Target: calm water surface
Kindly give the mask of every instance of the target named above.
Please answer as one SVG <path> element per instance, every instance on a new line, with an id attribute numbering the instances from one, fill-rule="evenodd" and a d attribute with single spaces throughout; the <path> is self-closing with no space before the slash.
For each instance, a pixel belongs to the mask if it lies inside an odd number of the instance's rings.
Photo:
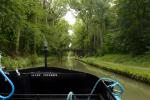
<path id="1" fill-rule="evenodd" d="M 79 71 L 85 72 L 95 75 L 99 77 L 105 77 L 114 78 L 118 80 L 124 85 L 125 89 L 125 91 L 123 95 L 122 96 L 122 100 L 150 100 L 150 85 L 147 85 L 142 83 L 125 77 L 118 75 L 117 75 L 114 73 L 113 73 L 106 71 L 103 70 L 86 64 L 78 61 L 72 58 L 68 57 L 64 58 L 61 62 L 57 60 L 55 60 L 48 65 L 51 66 L 60 67 L 60 66 L 67 69 Z"/>

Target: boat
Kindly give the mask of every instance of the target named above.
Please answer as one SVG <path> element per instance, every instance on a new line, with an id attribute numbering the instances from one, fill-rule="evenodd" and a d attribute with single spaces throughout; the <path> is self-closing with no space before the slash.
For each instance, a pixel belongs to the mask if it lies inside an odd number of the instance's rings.
<path id="1" fill-rule="evenodd" d="M 45 66 L 43 67 L 38 67 L 23 69 L 18 69 L 11 71 L 7 71 L 2 68 L 0 63 L 0 99 L 5 100 L 121 100 L 121 95 L 124 91 L 124 89 L 122 85 L 117 81 L 112 79 L 99 77 L 96 76 L 88 73 L 82 72 L 66 69 L 56 67 L 48 66 L 47 61 L 47 49 L 45 49 Z M 1 53 L 0 55 L 0 61 L 1 63 Z"/>
<path id="2" fill-rule="evenodd" d="M 100 78 L 96 76 L 92 75 L 88 73 L 80 72 L 61 68 L 53 67 L 35 67 L 37 68 L 32 68 L 16 70 L 14 71 L 4 72 L 2 68 L 0 68 L 0 74 L 1 72 L 0 79 L 0 98 L 3 100 L 119 100 L 121 99 L 120 94 L 122 94 L 123 90 L 124 89 L 120 88 L 121 91 L 118 92 L 114 91 L 114 87 L 118 85 L 120 87 L 122 87 L 119 83 L 110 79 L 104 78 Z"/>

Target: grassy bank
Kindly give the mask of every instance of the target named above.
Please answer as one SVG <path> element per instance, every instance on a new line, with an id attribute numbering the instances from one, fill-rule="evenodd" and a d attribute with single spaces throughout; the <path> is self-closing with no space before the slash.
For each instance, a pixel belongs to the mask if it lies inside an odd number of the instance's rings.
<path id="1" fill-rule="evenodd" d="M 129 55 L 119 55 L 115 54 L 113 55 L 108 55 L 101 57 L 89 57 L 81 59 L 83 61 L 87 63 L 103 69 L 117 73 L 134 79 L 150 84 L 150 70 L 143 69 L 146 68 L 150 68 L 150 57 L 149 55 L 143 56 L 133 57 Z"/>
<path id="2" fill-rule="evenodd" d="M 8 70 L 13 70 L 17 68 L 21 69 L 24 68 L 30 67 L 43 66 L 44 64 L 44 57 L 37 56 L 33 56 L 21 57 L 17 57 L 13 58 L 6 56 L 8 57 L 3 57 L 2 60 L 2 66 L 3 66 Z M 55 59 L 55 57 L 50 57 L 49 56 L 48 61 L 51 61 Z"/>

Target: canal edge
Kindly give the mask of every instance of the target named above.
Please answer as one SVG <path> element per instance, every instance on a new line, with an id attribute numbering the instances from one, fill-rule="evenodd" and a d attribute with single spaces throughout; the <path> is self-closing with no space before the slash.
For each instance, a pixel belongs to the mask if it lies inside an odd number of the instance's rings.
<path id="1" fill-rule="evenodd" d="M 104 66 L 100 66 L 100 65 L 88 62 L 85 61 L 77 58 L 74 59 L 76 60 L 86 64 L 91 65 L 97 68 L 102 69 L 107 71 L 112 72 L 119 75 L 132 79 L 135 79 L 133 80 L 139 81 L 148 85 L 150 85 L 150 80 L 145 78 L 146 77 L 143 77 L 139 75 L 139 76 L 129 73 L 128 73 L 124 71 L 124 72 L 112 69 L 110 69 Z"/>

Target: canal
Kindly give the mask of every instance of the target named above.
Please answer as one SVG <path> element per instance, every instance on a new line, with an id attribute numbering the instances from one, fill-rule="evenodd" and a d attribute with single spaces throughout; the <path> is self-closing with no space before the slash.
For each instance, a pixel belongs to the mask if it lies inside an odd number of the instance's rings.
<path id="1" fill-rule="evenodd" d="M 106 71 L 99 68 L 93 67 L 95 66 L 88 65 L 79 61 L 75 60 L 76 59 L 69 57 L 65 57 L 67 58 L 64 58 L 61 62 L 57 60 L 55 60 L 50 63 L 49 62 L 49 66 L 57 67 L 61 67 L 67 69 L 73 70 L 80 71 L 88 73 L 95 75 L 99 77 L 107 77 L 111 78 L 116 79 L 124 85 L 125 89 L 125 91 L 123 95 L 122 96 L 122 100 L 150 100 L 150 85 L 145 84 L 128 78 L 118 75 L 117 74 Z"/>

